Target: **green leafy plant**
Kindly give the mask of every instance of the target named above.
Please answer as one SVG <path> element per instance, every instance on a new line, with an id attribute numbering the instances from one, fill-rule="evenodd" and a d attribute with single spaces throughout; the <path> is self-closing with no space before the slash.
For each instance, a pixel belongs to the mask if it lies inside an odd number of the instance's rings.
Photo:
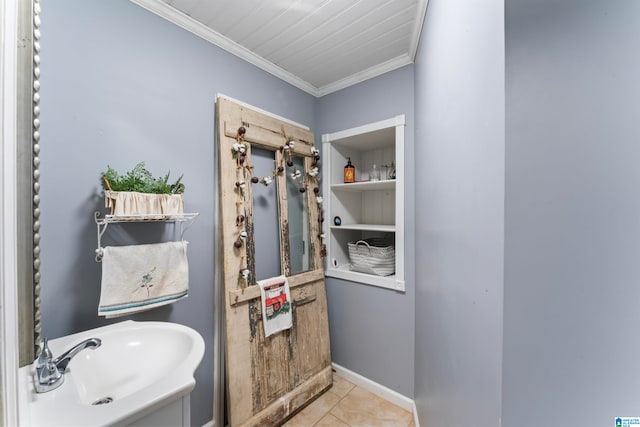
<path id="1" fill-rule="evenodd" d="M 123 175 L 117 174 L 119 173 L 108 165 L 107 170 L 102 176 L 102 185 L 105 190 L 120 191 L 134 191 L 142 193 L 165 194 L 183 194 L 185 187 L 182 182 L 183 174 L 173 183 L 169 183 L 170 171 L 163 177 L 154 178 L 150 172 L 145 167 L 145 162 L 140 162 L 130 171 Z"/>

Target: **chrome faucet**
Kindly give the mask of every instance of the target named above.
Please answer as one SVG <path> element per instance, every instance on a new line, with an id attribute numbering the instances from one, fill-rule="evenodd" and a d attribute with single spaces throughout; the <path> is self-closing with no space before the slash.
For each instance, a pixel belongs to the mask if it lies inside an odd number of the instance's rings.
<path id="1" fill-rule="evenodd" d="M 101 340 L 97 338 L 90 338 L 83 341 L 64 353 L 60 356 L 53 360 L 53 362 L 56 366 L 59 372 L 63 374 L 66 370 L 69 363 L 73 357 L 86 348 L 98 348 L 101 344 Z"/>
<path id="2" fill-rule="evenodd" d="M 42 350 L 37 360 L 36 367 L 36 377 L 34 381 L 36 392 L 41 393 L 47 392 L 57 388 L 64 382 L 64 375 L 69 363 L 73 357 L 86 348 L 91 348 L 95 349 L 101 345 L 101 340 L 97 338 L 92 338 L 84 340 L 67 351 L 60 356 L 54 359 L 48 345 L 48 341 L 44 337 L 43 342 Z"/>

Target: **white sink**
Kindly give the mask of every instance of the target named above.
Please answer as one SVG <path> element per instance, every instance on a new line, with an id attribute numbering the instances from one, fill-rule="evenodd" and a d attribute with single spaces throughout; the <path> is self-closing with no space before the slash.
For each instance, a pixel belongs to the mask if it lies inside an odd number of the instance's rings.
<path id="1" fill-rule="evenodd" d="M 21 368 L 20 382 L 27 405 L 22 405 L 32 426 L 98 426 L 118 424 L 129 424 L 189 394 L 195 386 L 194 372 L 201 361 L 204 353 L 204 341 L 197 331 L 185 326 L 166 322 L 142 322 L 126 321 L 48 341 L 54 358 L 88 337 L 102 339 L 102 345 L 94 349 L 85 349 L 75 356 L 68 365 L 63 384 L 57 389 L 44 393 L 36 393 L 33 384 L 34 365 Z"/>

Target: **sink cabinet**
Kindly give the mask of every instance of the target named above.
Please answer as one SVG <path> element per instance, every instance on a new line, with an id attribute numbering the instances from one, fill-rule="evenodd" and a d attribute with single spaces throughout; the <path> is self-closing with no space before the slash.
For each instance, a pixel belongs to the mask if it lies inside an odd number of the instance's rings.
<path id="1" fill-rule="evenodd" d="M 130 424 L 127 424 L 128 427 L 153 427 L 164 426 L 187 427 L 191 425 L 190 420 L 190 399 L 188 395 L 158 409 Z"/>

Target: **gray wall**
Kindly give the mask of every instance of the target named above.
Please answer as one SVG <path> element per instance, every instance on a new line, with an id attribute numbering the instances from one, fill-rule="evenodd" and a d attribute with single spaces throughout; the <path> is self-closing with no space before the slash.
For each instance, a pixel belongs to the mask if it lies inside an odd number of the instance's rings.
<path id="1" fill-rule="evenodd" d="M 416 255 L 415 398 L 421 424 L 429 426 L 498 426 L 501 414 L 501 378 L 503 289 L 504 108 L 504 61 L 503 2 L 499 0 L 472 2 L 461 0 L 430 0 L 416 63 L 416 187 L 415 191 Z"/>
<path id="2" fill-rule="evenodd" d="M 132 317 L 138 320 L 166 320 L 188 325 L 201 333 L 207 343 L 204 359 L 196 373 L 197 385 L 192 397 L 192 425 L 202 425 L 212 418 L 214 306 L 214 202 L 217 172 L 214 166 L 214 102 L 216 93 L 220 92 L 313 127 L 315 118 L 315 98 L 299 90 L 125 0 L 57 1 L 43 2 L 42 47 L 42 179 L 42 310 L 44 335 L 51 338 L 110 323 L 96 316 L 102 266 L 93 260 L 97 241 L 93 212 L 102 209 L 99 182 L 101 172 L 109 165 L 124 173 L 143 159 L 154 174 L 159 175 L 171 170 L 174 179 L 184 173 L 186 210 L 201 214 L 184 237 L 189 241 L 190 295 L 188 299 Z M 157 224 L 111 225 L 105 235 L 105 244 L 126 244 L 152 242 L 171 237 L 170 228 Z"/>
<path id="3" fill-rule="evenodd" d="M 413 255 L 415 223 L 413 211 L 414 207 L 415 170 L 414 155 L 414 66 L 408 66 L 321 98 L 317 103 L 316 140 L 321 140 L 320 134 L 334 132 L 405 114 L 406 118 L 405 141 L 406 180 L 405 197 L 405 243 L 406 293 L 399 293 L 394 291 L 327 277 L 327 288 L 332 357 L 333 361 L 342 366 L 409 397 L 413 397 L 414 349 L 414 309 L 415 279 L 413 267 L 416 261 Z"/>
<path id="4" fill-rule="evenodd" d="M 640 3 L 634 0 L 570 0 L 544 1 L 510 0 L 506 2 L 506 138 L 506 195 L 503 426 L 614 425 L 614 416 L 638 416 L 640 396 L 639 343 L 638 339 L 640 283 L 640 199 L 638 195 L 640 152 Z"/>

